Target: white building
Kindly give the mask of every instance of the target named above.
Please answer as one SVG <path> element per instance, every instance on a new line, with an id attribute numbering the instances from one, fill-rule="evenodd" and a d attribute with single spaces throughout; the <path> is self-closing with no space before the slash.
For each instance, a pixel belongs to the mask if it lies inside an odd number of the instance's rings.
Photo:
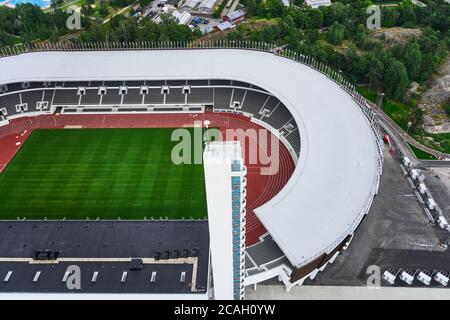
<path id="1" fill-rule="evenodd" d="M 183 25 L 188 25 L 192 19 L 192 15 L 188 12 L 185 11 L 181 12 L 177 10 L 171 11 L 170 11 L 166 9 L 163 13 L 166 14 L 171 14 L 178 22 L 178 24 Z M 159 23 L 161 22 L 161 15 L 157 15 L 153 20 L 154 22 Z"/>
<path id="2" fill-rule="evenodd" d="M 188 12 L 185 11 L 181 12 L 177 10 L 176 10 L 172 12 L 172 16 L 177 19 L 179 24 L 186 25 L 188 25 L 192 19 L 192 15 Z"/>
<path id="3" fill-rule="evenodd" d="M 211 13 L 213 10 L 217 2 L 217 0 L 187 0 L 186 2 L 181 8 L 192 13 L 193 12 L 207 13 Z"/>
<path id="4" fill-rule="evenodd" d="M 228 21 L 225 21 L 218 24 L 214 27 L 216 31 L 223 31 L 234 28 L 236 26 L 234 25 Z"/>
<path id="5" fill-rule="evenodd" d="M 207 190 L 207 200 L 208 206 L 211 254 L 211 265 L 214 282 L 214 299 L 240 300 L 244 298 L 245 236 L 245 220 L 246 168 L 243 163 L 243 157 L 240 142 L 236 141 L 207 143 L 204 153 L 204 160 L 205 182 Z"/>
<path id="6" fill-rule="evenodd" d="M 309 6 L 315 9 L 316 8 L 318 8 L 322 6 L 327 6 L 331 5 L 331 0 L 305 0 L 305 3 Z"/>

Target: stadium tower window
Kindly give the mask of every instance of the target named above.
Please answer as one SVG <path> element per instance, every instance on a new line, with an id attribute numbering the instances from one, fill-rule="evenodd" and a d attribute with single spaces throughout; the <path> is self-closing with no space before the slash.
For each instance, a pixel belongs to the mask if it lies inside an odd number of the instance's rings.
<path id="1" fill-rule="evenodd" d="M 183 86 L 183 94 L 190 94 L 191 92 L 191 87 L 189 86 Z"/>
<path id="2" fill-rule="evenodd" d="M 140 94 L 143 95 L 147 95 L 149 92 L 149 88 L 145 86 L 141 86 L 140 90 Z"/>
<path id="3" fill-rule="evenodd" d="M 126 95 L 128 92 L 128 88 L 126 87 L 120 87 L 120 91 L 119 94 L 122 95 Z"/>
<path id="4" fill-rule="evenodd" d="M 86 95 L 86 88 L 84 87 L 79 87 L 77 93 L 77 95 L 82 96 Z"/>
<path id="5" fill-rule="evenodd" d="M 180 281 L 180 282 L 184 283 L 186 280 L 186 272 L 181 272 Z"/>
<path id="6" fill-rule="evenodd" d="M 170 93 L 170 89 L 169 86 L 162 86 L 161 90 L 161 94 L 168 94 Z"/>
<path id="7" fill-rule="evenodd" d="M 156 282 L 156 278 L 157 272 L 155 271 L 153 271 L 151 275 L 151 281 L 152 283 Z"/>

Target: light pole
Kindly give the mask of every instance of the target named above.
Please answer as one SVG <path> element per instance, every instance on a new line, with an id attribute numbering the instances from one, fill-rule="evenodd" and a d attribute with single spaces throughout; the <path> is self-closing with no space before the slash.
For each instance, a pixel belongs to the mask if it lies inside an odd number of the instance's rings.
<path id="1" fill-rule="evenodd" d="M 409 134 L 409 130 L 412 125 L 412 123 L 410 120 L 407 124 L 407 129 L 406 133 Z"/>
<path id="2" fill-rule="evenodd" d="M 377 97 L 377 101 L 376 103 L 379 108 L 379 109 L 383 111 L 383 102 L 385 93 L 379 91 Z"/>

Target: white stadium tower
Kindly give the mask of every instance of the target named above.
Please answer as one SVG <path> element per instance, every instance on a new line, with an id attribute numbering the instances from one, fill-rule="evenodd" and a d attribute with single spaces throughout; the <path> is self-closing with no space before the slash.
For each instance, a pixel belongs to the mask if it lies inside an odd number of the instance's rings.
<path id="1" fill-rule="evenodd" d="M 288 150 L 295 164 L 294 172 L 282 190 L 269 201 L 254 210 L 267 232 L 256 243 L 240 251 L 233 247 L 232 229 L 219 233 L 220 227 L 232 228 L 231 194 L 233 170 L 218 172 L 209 170 L 205 166 L 208 201 L 210 242 L 209 285 L 217 284 L 215 294 L 208 288 L 205 298 L 217 297 L 241 299 L 244 295 L 241 286 L 251 286 L 276 277 L 288 290 L 308 278 L 313 279 L 317 273 L 333 262 L 338 254 L 348 246 L 357 227 L 368 212 L 378 189 L 383 163 L 380 140 L 374 115 L 365 101 L 341 75 L 315 60 L 293 51 L 283 51 L 265 44 L 245 43 L 246 48 L 237 48 L 237 44 L 203 44 L 196 48 L 175 42 L 174 44 L 137 44 L 122 48 L 109 44 L 90 46 L 78 45 L 14 49 L 0 53 L 0 87 L 15 83 L 98 81 L 122 81 L 126 84 L 118 87 L 125 94 L 131 90 L 143 90 L 141 85 L 126 85 L 127 82 L 166 80 L 166 84 L 159 88 L 164 97 L 161 103 L 146 106 L 138 112 L 163 112 L 190 113 L 195 106 L 198 113 L 204 112 L 207 105 L 213 105 L 213 112 L 238 113 L 250 117 L 251 121 L 269 130 L 276 135 Z M 221 88 L 233 88 L 233 84 L 244 83 L 258 92 L 279 101 L 274 108 L 253 108 L 247 104 L 229 99 L 229 105 L 219 107 L 214 102 L 219 91 L 212 91 L 211 102 L 196 101 L 189 104 L 189 94 L 204 94 L 215 83 L 211 80 L 226 80 L 231 82 Z M 80 96 L 76 106 L 64 102 L 40 101 L 36 107 L 19 103 L 13 106 L 3 105 L 1 98 L 8 93 L 0 91 L 0 124 L 7 125 L 12 119 L 55 112 L 57 108 L 62 112 L 83 113 Z M 165 99 L 171 88 L 167 83 L 176 80 L 188 81 L 183 86 L 183 102 L 172 103 Z M 123 113 L 115 103 L 107 104 L 101 102 L 91 107 L 93 112 Z M 230 182 L 228 189 L 214 184 L 214 179 Z M 229 189 L 229 198 L 211 202 L 210 199 L 220 199 L 220 193 Z M 224 273 L 222 280 L 214 271 L 220 264 Z M 204 154 L 205 159 L 215 151 L 212 143 Z M 229 222 L 213 221 L 228 213 Z M 236 262 L 243 270 L 236 278 Z M 35 90 L 32 86 L 25 86 L 18 91 Z M 235 285 L 223 283 L 224 279 L 236 281 Z M 237 261 L 231 258 L 237 251 L 240 255 Z M 233 162 L 242 155 L 232 153 Z M 214 206 L 227 206 L 218 210 L 213 214 Z M 78 87 L 78 94 L 87 88 Z M 135 105 L 122 106 L 131 110 Z M 226 244 L 220 243 L 222 234 Z M 239 221 L 246 222 L 243 215 Z M 247 183 L 247 190 L 253 187 Z M 288 122 L 283 120 L 286 113 Z"/>

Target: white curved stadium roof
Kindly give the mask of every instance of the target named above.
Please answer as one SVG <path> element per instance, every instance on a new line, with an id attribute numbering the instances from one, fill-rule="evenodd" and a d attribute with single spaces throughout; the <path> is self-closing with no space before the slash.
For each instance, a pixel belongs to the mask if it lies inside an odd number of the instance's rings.
<path id="1" fill-rule="evenodd" d="M 287 185 L 275 198 L 256 210 L 256 214 L 294 266 L 300 267 L 321 254 L 330 252 L 350 233 L 354 230 L 361 219 L 377 180 L 378 171 L 376 139 L 368 121 L 351 97 L 325 76 L 302 64 L 268 53 L 247 50 L 229 49 L 196 50 L 67 52 L 32 53 L 0 59 L 0 83 L 27 81 L 101 80 L 202 79 L 230 79 L 248 82 L 264 88 L 279 98 L 292 113 L 299 127 L 301 140 L 301 153 L 295 172 Z"/>

